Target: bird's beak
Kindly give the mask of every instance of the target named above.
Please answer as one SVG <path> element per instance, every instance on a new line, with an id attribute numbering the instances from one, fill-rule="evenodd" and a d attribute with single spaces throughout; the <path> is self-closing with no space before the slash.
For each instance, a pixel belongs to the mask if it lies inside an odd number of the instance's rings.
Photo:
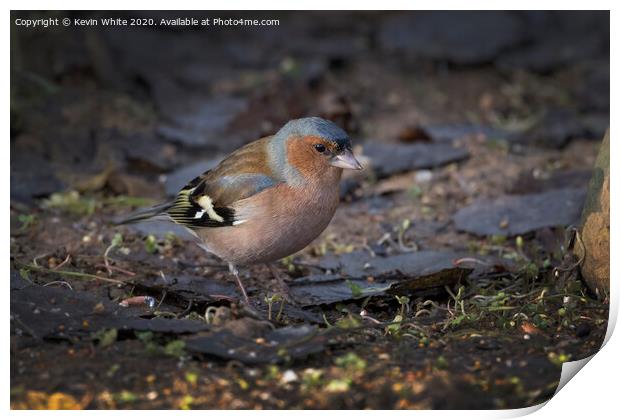
<path id="1" fill-rule="evenodd" d="M 342 153 L 334 156 L 331 160 L 330 164 L 333 166 L 346 169 L 360 170 L 364 168 L 362 166 L 355 157 L 350 149 L 344 149 L 346 150 Z"/>

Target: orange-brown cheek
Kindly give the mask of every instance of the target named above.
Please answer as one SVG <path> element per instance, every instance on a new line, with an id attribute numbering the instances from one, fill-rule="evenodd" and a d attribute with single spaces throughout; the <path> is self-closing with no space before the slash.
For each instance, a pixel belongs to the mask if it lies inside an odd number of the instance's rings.
<path id="1" fill-rule="evenodd" d="M 313 145 L 315 140 L 305 137 L 307 138 L 299 138 L 289 142 L 287 146 L 287 156 L 289 164 L 290 164 L 305 176 L 318 176 L 327 168 L 327 160 L 325 156 L 315 151 Z"/>

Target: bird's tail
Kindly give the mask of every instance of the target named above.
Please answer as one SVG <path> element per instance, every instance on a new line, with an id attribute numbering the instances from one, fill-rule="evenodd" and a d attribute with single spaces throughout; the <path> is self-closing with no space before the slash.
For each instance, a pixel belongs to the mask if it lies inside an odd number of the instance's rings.
<path id="1" fill-rule="evenodd" d="M 119 225 L 133 223 L 153 218 L 164 214 L 174 203 L 172 202 L 167 202 L 152 207 L 138 210 L 130 214 L 115 220 L 113 224 Z"/>

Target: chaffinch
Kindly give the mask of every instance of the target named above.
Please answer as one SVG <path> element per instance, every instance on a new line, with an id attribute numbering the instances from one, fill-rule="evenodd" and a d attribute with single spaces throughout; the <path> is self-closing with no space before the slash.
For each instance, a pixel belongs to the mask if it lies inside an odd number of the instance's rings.
<path id="1" fill-rule="evenodd" d="M 260 263 L 268 264 L 302 250 L 326 228 L 334 214 L 339 202 L 339 183 L 343 169 L 363 169 L 352 152 L 350 140 L 346 132 L 330 121 L 315 116 L 289 121 L 275 135 L 259 139 L 234 151 L 217 166 L 192 180 L 179 192 L 174 200 L 135 214 L 122 222 L 127 223 L 162 215 L 187 228 L 199 238 L 199 246 L 227 262 L 247 303 L 249 301 L 236 267 Z"/>

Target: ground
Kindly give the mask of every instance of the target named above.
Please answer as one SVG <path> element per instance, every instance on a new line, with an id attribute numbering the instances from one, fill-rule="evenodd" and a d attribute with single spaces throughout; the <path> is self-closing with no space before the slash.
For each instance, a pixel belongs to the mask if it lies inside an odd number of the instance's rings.
<path id="1" fill-rule="evenodd" d="M 541 38 L 523 45 L 517 30 L 505 44 L 454 56 L 450 38 L 447 51 L 400 50 L 389 29 L 399 27 L 399 16 L 362 14 L 349 19 L 349 30 L 325 35 L 317 27 L 337 28 L 344 18 L 337 13 L 314 25 L 294 15 L 282 14 L 289 43 L 266 33 L 257 38 L 241 35 L 135 30 L 129 44 L 110 32 L 87 33 L 85 46 L 65 35 L 52 33 L 56 47 L 40 36 L 20 34 L 12 48 L 21 50 L 21 67 L 12 70 L 11 189 L 11 408 L 385 408 L 521 408 L 549 400 L 558 385 L 562 363 L 591 355 L 600 348 L 606 329 L 609 300 L 594 295 L 580 279 L 576 258 L 571 252 L 585 191 L 608 118 L 608 86 L 596 91 L 609 68 L 604 48 L 560 61 L 521 58 L 516 69 L 502 64 L 546 43 Z M 241 271 L 255 309 L 250 311 L 237 302 L 240 296 L 223 262 L 201 251 L 186 234 L 170 225 L 115 225 L 115 220 L 137 208 L 163 201 L 175 189 L 239 145 L 275 131 L 286 119 L 317 114 L 334 120 L 348 130 L 366 170 L 343 179 L 342 202 L 330 226 L 305 250 L 276 264 L 287 281 L 294 303 L 281 299 L 281 289 L 268 269 L 259 265 Z M 24 52 L 32 46 L 48 52 L 52 70 Z M 179 46 L 164 57 L 149 55 L 150 46 Z M 212 43 L 204 58 L 191 46 Z M 423 30 L 405 26 L 423 39 Z"/>

